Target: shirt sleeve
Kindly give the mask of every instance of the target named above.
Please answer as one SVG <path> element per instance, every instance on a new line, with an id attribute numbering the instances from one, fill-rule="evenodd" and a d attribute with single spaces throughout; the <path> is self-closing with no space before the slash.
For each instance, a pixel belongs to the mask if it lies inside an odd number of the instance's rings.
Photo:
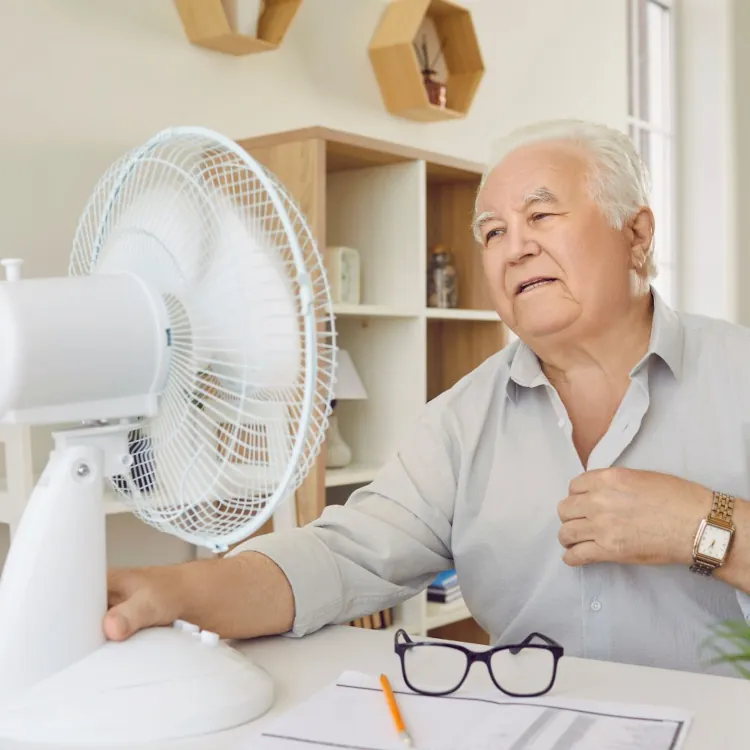
<path id="1" fill-rule="evenodd" d="M 741 591 L 737 590 L 737 596 L 738 602 L 744 618 L 747 623 L 750 624 L 750 596 Z"/>
<path id="2" fill-rule="evenodd" d="M 281 568 L 291 584 L 295 601 L 295 619 L 290 635 L 302 636 L 329 624 L 341 624 L 360 616 L 392 607 L 424 590 L 438 573 L 452 567 L 451 532 L 457 485 L 457 455 L 443 404 L 444 394 L 428 404 L 411 435 L 403 443 L 403 447 L 385 466 L 373 482 L 353 492 L 345 505 L 328 506 L 318 519 L 304 527 L 255 537 L 234 549 L 233 554 L 251 550 L 265 554 Z"/>

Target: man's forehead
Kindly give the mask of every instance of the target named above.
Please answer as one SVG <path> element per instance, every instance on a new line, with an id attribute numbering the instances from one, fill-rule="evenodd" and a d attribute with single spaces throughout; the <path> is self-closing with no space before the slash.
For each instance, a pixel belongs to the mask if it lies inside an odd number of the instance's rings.
<path id="1" fill-rule="evenodd" d="M 508 155 L 490 172 L 479 196 L 479 202 L 489 208 L 498 203 L 515 208 L 522 208 L 535 198 L 549 203 L 549 198 L 560 199 L 582 186 L 586 175 L 586 165 L 580 153 L 570 147 L 548 144 L 533 144 Z"/>

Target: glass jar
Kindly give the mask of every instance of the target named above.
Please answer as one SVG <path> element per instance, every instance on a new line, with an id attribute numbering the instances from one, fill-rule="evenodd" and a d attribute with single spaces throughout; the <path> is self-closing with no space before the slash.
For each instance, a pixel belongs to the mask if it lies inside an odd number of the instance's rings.
<path id="1" fill-rule="evenodd" d="M 458 308 L 458 275 L 454 255 L 446 245 L 441 244 L 434 247 L 431 253 L 428 265 L 427 294 L 427 306 L 435 308 Z"/>

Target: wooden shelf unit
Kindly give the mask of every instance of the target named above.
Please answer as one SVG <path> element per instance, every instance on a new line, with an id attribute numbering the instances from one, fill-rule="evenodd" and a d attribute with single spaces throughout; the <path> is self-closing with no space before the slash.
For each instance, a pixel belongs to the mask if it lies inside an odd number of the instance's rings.
<path id="1" fill-rule="evenodd" d="M 258 36 L 246 35 L 233 28 L 223 0 L 174 0 L 185 33 L 191 43 L 215 51 L 237 56 L 272 51 L 279 47 L 301 5 L 302 0 L 264 0 L 264 8 L 258 22 Z M 243 0 L 234 0 L 241 4 Z"/>
<path id="2" fill-rule="evenodd" d="M 355 488 L 371 481 L 381 466 L 394 455 L 429 399 L 446 389 L 505 344 L 505 330 L 484 286 L 480 252 L 470 230 L 475 194 L 481 179 L 483 166 L 446 156 L 320 127 L 314 127 L 239 141 L 244 148 L 279 177 L 308 218 L 321 251 L 328 245 L 346 245 L 360 250 L 362 304 L 334 306 L 338 345 L 349 352 L 368 393 L 366 401 L 339 401 L 336 407 L 341 434 L 352 449 L 353 463 L 347 468 L 326 471 L 323 452 L 311 477 L 296 498 L 299 522 L 319 516 L 327 502 L 339 501 Z M 460 310 L 444 310 L 426 308 L 428 247 L 439 242 L 448 243 L 455 253 L 460 277 Z M 428 606 L 425 593 L 396 608 L 396 622 L 419 634 L 466 619 L 468 611 L 460 604 Z"/>
<path id="3" fill-rule="evenodd" d="M 387 110 L 393 114 L 409 119 L 425 122 L 464 118 L 469 111 L 484 73 L 484 64 L 471 14 L 467 8 L 451 0 L 392 0 L 385 8 L 369 45 L 368 54 Z M 420 63 L 413 45 L 423 31 L 430 32 L 432 53 L 443 43 L 444 64 L 435 66 L 446 86 L 446 107 L 440 107 L 430 102 L 424 83 Z"/>

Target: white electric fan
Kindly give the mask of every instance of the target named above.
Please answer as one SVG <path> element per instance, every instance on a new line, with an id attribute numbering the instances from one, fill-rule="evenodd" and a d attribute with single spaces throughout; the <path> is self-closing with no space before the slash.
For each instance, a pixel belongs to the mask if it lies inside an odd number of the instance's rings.
<path id="1" fill-rule="evenodd" d="M 77 228 L 68 277 L 20 280 L 15 264 L 0 288 L 0 421 L 10 424 L 57 425 L 53 450 L 20 521 L 0 580 L 0 739 L 81 746 L 159 740 L 217 731 L 249 721 L 266 711 L 274 699 L 271 679 L 226 643 L 188 623 L 144 630 L 124 642 L 106 642 L 101 626 L 106 609 L 105 489 L 114 493 L 140 519 L 162 531 L 219 552 L 248 537 L 273 515 L 304 480 L 321 446 L 328 420 L 334 373 L 335 335 L 328 286 L 321 259 L 304 218 L 279 182 L 233 141 L 204 128 L 173 128 L 161 132 L 114 164 L 99 182 Z"/>

